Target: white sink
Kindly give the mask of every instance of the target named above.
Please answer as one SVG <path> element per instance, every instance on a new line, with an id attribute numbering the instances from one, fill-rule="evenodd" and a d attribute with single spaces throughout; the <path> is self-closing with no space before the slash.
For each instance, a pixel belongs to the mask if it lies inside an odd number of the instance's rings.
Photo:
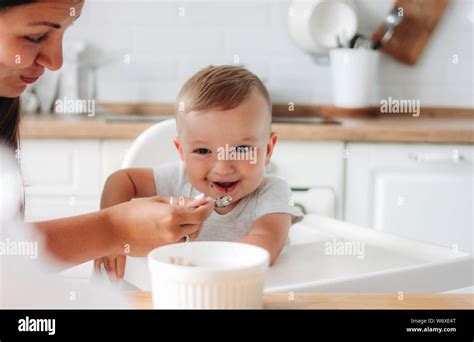
<path id="1" fill-rule="evenodd" d="M 267 275 L 265 291 L 270 292 L 397 292 L 440 292 L 474 285 L 473 277 L 474 261 L 470 254 L 399 237 L 328 218 L 308 214 L 302 222 L 292 227 L 290 233 L 290 245 L 285 248 L 275 264 L 269 271 Z M 345 254 L 331 253 L 331 246 L 333 251 L 342 252 L 345 246 L 354 248 L 345 250 Z M 363 247 L 363 255 L 357 255 L 357 247 Z"/>

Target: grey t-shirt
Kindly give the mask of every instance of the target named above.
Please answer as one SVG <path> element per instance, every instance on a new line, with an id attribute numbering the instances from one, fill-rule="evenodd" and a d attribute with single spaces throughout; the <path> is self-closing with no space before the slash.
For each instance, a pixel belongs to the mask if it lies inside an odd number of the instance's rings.
<path id="1" fill-rule="evenodd" d="M 208 219 L 204 222 L 203 227 L 197 239 L 203 241 L 234 241 L 248 234 L 255 220 L 264 215 L 272 213 L 287 213 L 291 215 L 293 224 L 302 220 L 303 215 L 299 209 L 291 204 L 291 189 L 285 181 L 277 177 L 271 176 L 265 176 L 260 186 L 252 193 L 241 199 L 235 207 L 228 213 L 223 215 L 214 211 Z M 193 188 L 186 175 L 185 168 L 181 162 L 170 163 L 164 164 L 154 169 L 154 177 L 158 195 L 165 196 L 179 196 L 194 197 L 200 194 L 197 190 Z"/>

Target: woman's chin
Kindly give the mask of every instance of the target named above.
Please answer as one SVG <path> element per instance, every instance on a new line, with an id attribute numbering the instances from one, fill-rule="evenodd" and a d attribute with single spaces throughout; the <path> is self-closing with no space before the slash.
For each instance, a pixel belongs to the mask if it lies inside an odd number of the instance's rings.
<path id="1" fill-rule="evenodd" d="M 0 97 L 11 98 L 15 98 L 20 96 L 25 90 L 27 86 L 26 84 L 24 85 L 20 85 L 13 87 L 4 88 L 0 88 Z"/>

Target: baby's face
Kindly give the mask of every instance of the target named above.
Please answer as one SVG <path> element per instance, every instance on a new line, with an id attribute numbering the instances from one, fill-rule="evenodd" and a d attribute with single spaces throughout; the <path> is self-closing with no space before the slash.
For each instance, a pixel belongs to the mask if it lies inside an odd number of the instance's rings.
<path id="1" fill-rule="evenodd" d="M 218 212 L 225 213 L 231 210 L 238 202 L 242 198 L 253 192 L 263 181 L 265 167 L 269 162 L 276 140 L 276 135 L 270 132 L 268 127 L 269 109 L 263 97 L 255 92 L 244 102 L 234 109 L 222 111 L 217 110 L 209 110 L 196 112 L 180 113 L 178 118 L 180 129 L 179 135 L 175 140 L 175 144 L 185 165 L 187 176 L 194 188 L 207 195 L 215 198 L 230 195 L 233 200 L 231 205 Z"/>

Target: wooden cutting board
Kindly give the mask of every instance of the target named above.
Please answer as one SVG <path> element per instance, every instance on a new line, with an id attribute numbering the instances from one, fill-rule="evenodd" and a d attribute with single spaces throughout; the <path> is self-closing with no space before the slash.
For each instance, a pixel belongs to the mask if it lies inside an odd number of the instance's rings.
<path id="1" fill-rule="evenodd" d="M 395 28 L 393 35 L 390 40 L 380 49 L 401 62 L 411 65 L 415 65 L 418 59 L 428 42 L 431 35 L 448 4 L 449 0 L 396 0 L 394 6 L 400 9 L 403 19 L 399 26 Z M 378 41 L 383 37 L 384 28 L 382 24 L 373 36 L 374 41 Z"/>

